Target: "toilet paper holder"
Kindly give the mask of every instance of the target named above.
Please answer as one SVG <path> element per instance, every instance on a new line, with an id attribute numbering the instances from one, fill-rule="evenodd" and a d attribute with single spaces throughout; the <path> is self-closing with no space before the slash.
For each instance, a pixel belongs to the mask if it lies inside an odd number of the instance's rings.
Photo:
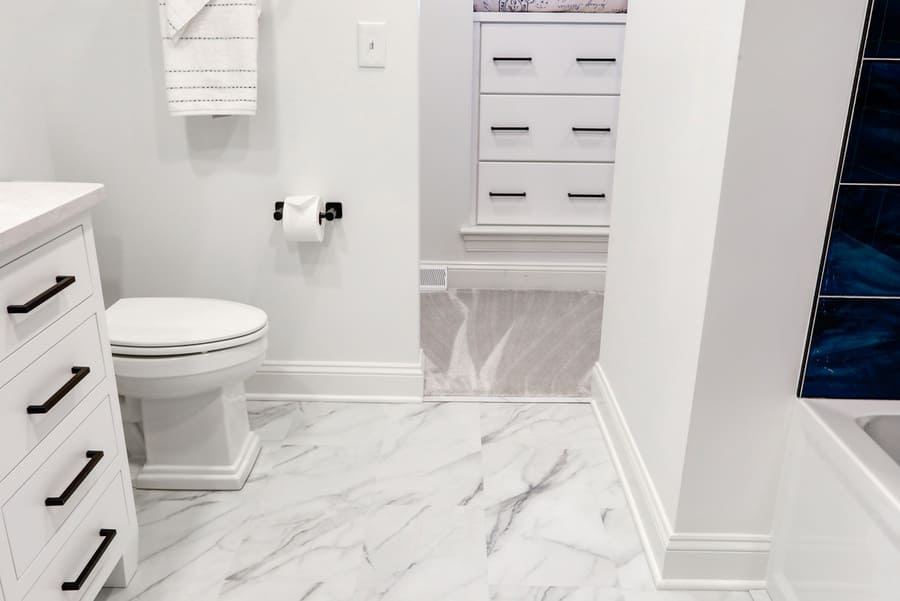
<path id="1" fill-rule="evenodd" d="M 321 224 L 323 220 L 332 221 L 336 219 L 342 219 L 343 210 L 342 209 L 342 202 L 325 202 L 325 211 L 319 213 L 319 224 Z M 273 215 L 274 220 L 281 221 L 283 217 L 284 201 L 277 201 L 275 204 L 275 211 Z"/>

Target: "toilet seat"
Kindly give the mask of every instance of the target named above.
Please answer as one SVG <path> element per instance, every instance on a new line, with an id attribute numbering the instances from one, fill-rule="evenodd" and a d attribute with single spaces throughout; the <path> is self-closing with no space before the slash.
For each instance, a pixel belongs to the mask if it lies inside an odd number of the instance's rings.
<path id="1" fill-rule="evenodd" d="M 119 300 L 106 311 L 110 339 L 113 355 L 143 357 L 165 357 L 191 355 L 229 349 L 249 344 L 266 336 L 268 329 L 268 321 L 265 312 L 257 308 L 235 302 L 202 298 L 178 298 L 156 297 L 152 298 L 127 298 Z"/>

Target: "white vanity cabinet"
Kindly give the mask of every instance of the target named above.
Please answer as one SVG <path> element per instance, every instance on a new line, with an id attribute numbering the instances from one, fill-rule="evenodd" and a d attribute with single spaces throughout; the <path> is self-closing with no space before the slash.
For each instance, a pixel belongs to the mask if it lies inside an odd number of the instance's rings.
<path id="1" fill-rule="evenodd" d="M 475 13 L 476 84 L 474 148 L 475 156 L 475 225 L 462 232 L 472 234 L 480 229 L 500 235 L 505 225 L 518 235 L 531 230 L 562 237 L 568 233 L 608 235 L 625 30 L 625 14 Z"/>
<path id="2" fill-rule="evenodd" d="M 88 601 L 94 599 L 103 585 L 124 586 L 133 574 L 137 559 L 137 523 L 105 317 L 92 227 L 89 211 L 101 198 L 102 186 L 91 184 L 0 182 L 0 467 L 0 601 Z"/>

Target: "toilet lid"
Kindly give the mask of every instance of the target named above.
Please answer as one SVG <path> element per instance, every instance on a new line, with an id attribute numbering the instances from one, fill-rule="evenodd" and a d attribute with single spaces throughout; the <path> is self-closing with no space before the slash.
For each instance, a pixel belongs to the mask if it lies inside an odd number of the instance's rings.
<path id="1" fill-rule="evenodd" d="M 267 314 L 258 308 L 230 301 L 200 298 L 125 298 L 116 302 L 106 312 L 110 341 L 114 347 L 156 348 L 194 346 L 242 338 L 261 330 L 267 326 Z"/>

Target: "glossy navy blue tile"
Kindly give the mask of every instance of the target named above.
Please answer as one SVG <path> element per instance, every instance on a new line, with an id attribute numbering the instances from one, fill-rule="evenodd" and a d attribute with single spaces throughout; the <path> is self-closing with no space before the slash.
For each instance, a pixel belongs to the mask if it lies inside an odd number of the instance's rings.
<path id="1" fill-rule="evenodd" d="M 900 0 L 875 0 L 872 11 L 865 51 L 865 57 L 884 58 L 900 58 Z"/>
<path id="2" fill-rule="evenodd" d="M 844 170 L 841 181 L 851 183 L 900 183 L 900 62 L 866 61 L 862 67 L 847 147 Z"/>
<path id="3" fill-rule="evenodd" d="M 836 203 L 830 243 L 826 260 L 821 293 L 825 295 L 876 296 L 900 296 L 900 187 L 842 186 Z"/>
<path id="4" fill-rule="evenodd" d="M 885 399 L 900 399 L 900 300 L 868 299 L 820 299 L 812 336 L 802 396 L 807 397 Z"/>

